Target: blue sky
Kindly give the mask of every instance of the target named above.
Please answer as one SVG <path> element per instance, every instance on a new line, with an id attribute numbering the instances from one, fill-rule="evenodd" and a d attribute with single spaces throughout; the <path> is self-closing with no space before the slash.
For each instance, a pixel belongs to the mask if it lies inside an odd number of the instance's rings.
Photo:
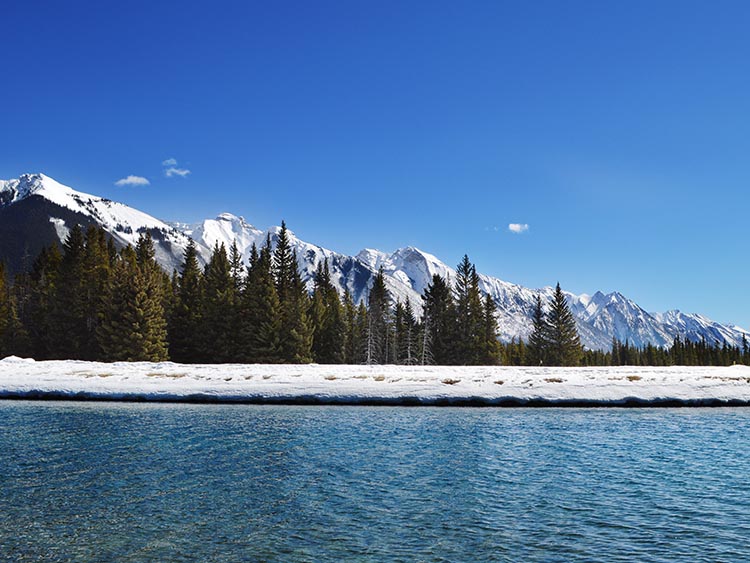
<path id="1" fill-rule="evenodd" d="M 285 220 L 300 237 L 349 254 L 367 246 L 388 250 L 413 244 L 455 265 L 466 251 L 481 271 L 532 288 L 556 283 L 576 293 L 619 290 L 651 311 L 678 308 L 749 327 L 747 234 L 750 175 L 750 5 L 744 2 L 546 2 L 364 2 L 192 2 L 54 2 L 28 0 L 2 4 L 3 47 L 0 51 L 0 179 L 40 171 L 80 190 L 118 199 L 164 219 L 194 221 L 228 210 L 263 228 Z M 116 186 L 115 181 L 132 175 L 149 179 L 149 185 Z M 528 230 L 518 234 L 508 230 L 511 223 L 528 224 Z M 166 168 L 191 171 L 166 177 Z"/>

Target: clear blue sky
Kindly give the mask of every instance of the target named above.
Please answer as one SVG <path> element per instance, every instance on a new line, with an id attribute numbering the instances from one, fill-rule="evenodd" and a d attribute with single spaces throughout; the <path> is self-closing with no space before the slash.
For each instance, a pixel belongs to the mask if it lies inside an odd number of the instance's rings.
<path id="1" fill-rule="evenodd" d="M 0 179 L 41 171 L 71 186 L 125 202 L 164 219 L 194 221 L 228 210 L 263 228 L 285 220 L 300 237 L 351 254 L 366 246 L 389 250 L 413 244 L 455 265 L 465 251 L 483 272 L 534 288 L 557 282 L 573 292 L 620 291 L 650 310 L 677 308 L 750 327 L 748 216 L 750 207 L 750 6 L 747 2 L 631 1 L 444 2 L 440 1 L 122 2 L 23 0 L 1 4 Z M 188 175 L 165 178 L 163 161 L 172 157 Z M 148 178 L 149 186 L 115 186 L 115 182 L 130 175 Z M 529 224 L 526 233 L 510 233 L 509 223 Z"/>

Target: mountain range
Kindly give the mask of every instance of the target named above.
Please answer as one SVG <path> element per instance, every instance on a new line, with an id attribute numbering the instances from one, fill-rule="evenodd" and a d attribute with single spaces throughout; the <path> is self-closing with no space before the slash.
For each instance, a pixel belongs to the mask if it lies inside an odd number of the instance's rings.
<path id="1" fill-rule="evenodd" d="M 168 271 L 179 268 L 190 237 L 195 241 L 201 261 L 206 262 L 216 244 L 224 244 L 228 249 L 235 241 L 244 259 L 248 258 L 252 245 L 262 246 L 268 236 L 275 243 L 280 228 L 258 229 L 241 217 L 228 213 L 194 224 L 168 223 L 121 203 L 74 190 L 42 174 L 25 174 L 16 179 L 0 181 L 0 258 L 12 273 L 24 269 L 43 247 L 63 241 L 74 224 L 97 225 L 105 229 L 119 246 L 134 244 L 142 232 L 150 231 L 155 243 L 157 260 Z M 737 326 L 718 323 L 701 315 L 672 310 L 662 313 L 650 313 L 618 292 L 606 293 L 598 292 L 591 295 L 566 293 L 568 303 L 576 319 L 582 341 L 589 349 L 609 349 L 613 338 L 635 345 L 670 346 L 676 336 L 740 346 L 744 335 L 750 340 L 750 332 Z M 383 267 L 387 286 L 396 300 L 409 300 L 419 311 L 422 293 L 435 274 L 454 280 L 455 271 L 436 257 L 417 248 L 407 246 L 390 253 L 365 248 L 355 256 L 348 256 L 302 240 L 291 233 L 290 240 L 297 255 L 303 280 L 311 287 L 318 264 L 327 258 L 334 283 L 342 293 L 346 288 L 356 301 L 365 299 L 375 274 Z M 545 300 L 551 296 L 554 288 L 530 289 L 492 277 L 480 274 L 480 289 L 491 295 L 496 303 L 499 335 L 502 341 L 527 338 L 531 330 L 531 314 L 536 296 L 541 295 Z"/>

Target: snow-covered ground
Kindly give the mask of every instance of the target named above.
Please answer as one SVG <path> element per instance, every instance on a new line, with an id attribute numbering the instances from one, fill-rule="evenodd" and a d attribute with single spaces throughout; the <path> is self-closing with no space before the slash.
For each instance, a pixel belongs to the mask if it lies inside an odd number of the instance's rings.
<path id="1" fill-rule="evenodd" d="M 497 367 L 434 367 L 319 365 L 189 365 L 170 363 L 101 363 L 78 361 L 39 361 L 11 357 L 0 360 L 0 397 L 176 401 L 281 402 L 348 404 L 604 404 L 750 404 L 750 368 L 742 366 L 722 368 L 687 367 L 535 368 Z"/>

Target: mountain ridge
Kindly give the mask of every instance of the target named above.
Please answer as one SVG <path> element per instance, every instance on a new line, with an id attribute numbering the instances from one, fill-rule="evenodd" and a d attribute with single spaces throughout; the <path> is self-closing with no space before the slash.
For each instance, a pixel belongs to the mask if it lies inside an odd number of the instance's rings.
<path id="1" fill-rule="evenodd" d="M 43 174 L 24 174 L 17 179 L 0 181 L 0 259 L 9 259 L 11 270 L 20 270 L 24 259 L 17 256 L 22 252 L 30 254 L 53 242 L 62 242 L 73 224 L 95 224 L 104 228 L 120 246 L 134 243 L 143 231 L 151 233 L 155 243 L 157 260 L 168 271 L 178 268 L 190 237 L 195 241 L 201 260 L 205 263 L 215 245 L 224 244 L 228 249 L 235 241 L 245 263 L 253 245 L 260 246 L 269 238 L 274 245 L 280 228 L 259 229 L 240 216 L 228 212 L 194 224 L 164 222 L 146 213 L 118 202 L 74 190 Z M 661 313 L 650 313 L 617 291 L 606 293 L 598 291 L 591 295 L 566 292 L 569 305 L 576 319 L 582 341 L 589 349 L 609 349 L 614 338 L 638 346 L 670 346 L 676 336 L 693 340 L 724 341 L 733 346 L 741 346 L 743 335 L 750 340 L 750 332 L 738 326 L 718 323 L 702 315 L 671 310 Z M 317 265 L 328 259 L 333 283 L 340 292 L 349 291 L 356 302 L 365 299 L 375 274 L 382 266 L 388 288 L 396 300 L 410 300 L 417 310 L 421 309 L 421 294 L 435 274 L 455 280 L 455 270 L 433 255 L 412 246 L 400 248 L 391 253 L 365 248 L 353 257 L 301 240 L 290 230 L 290 242 L 297 255 L 303 280 L 311 289 Z M 480 273 L 480 290 L 491 295 L 498 308 L 498 331 L 501 340 L 526 339 L 531 331 L 531 314 L 537 294 L 547 301 L 554 290 L 550 287 L 531 289 Z"/>

